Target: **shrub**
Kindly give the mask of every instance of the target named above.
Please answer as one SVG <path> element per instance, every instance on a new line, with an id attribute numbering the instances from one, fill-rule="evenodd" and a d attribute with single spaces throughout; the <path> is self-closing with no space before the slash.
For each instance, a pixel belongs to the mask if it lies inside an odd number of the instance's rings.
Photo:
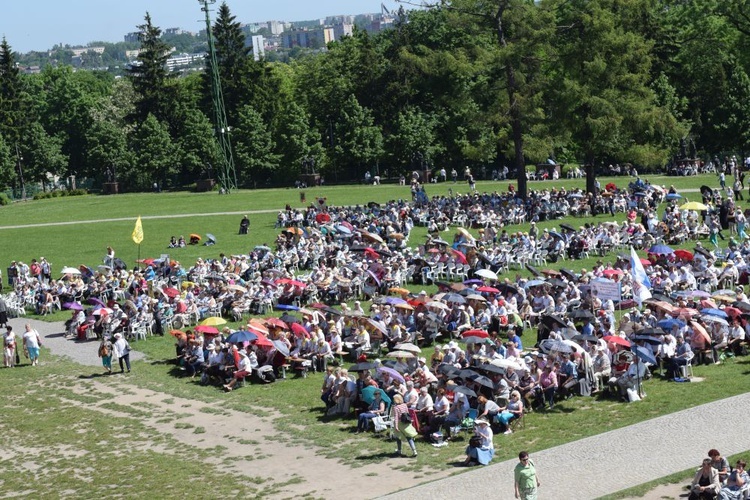
<path id="1" fill-rule="evenodd" d="M 2 192 L 1 194 L 0 192 L 0 206 L 4 206 L 8 205 L 12 203 L 11 199 L 6 193 Z"/>

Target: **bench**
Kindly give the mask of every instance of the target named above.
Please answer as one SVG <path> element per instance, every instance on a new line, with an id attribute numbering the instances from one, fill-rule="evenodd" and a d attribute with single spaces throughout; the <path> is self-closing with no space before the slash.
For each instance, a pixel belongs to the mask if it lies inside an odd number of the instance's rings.
<path id="1" fill-rule="evenodd" d="M 286 379 L 286 370 L 292 365 L 287 364 L 283 364 L 279 366 L 279 368 L 281 372 L 281 377 L 282 379 Z"/>

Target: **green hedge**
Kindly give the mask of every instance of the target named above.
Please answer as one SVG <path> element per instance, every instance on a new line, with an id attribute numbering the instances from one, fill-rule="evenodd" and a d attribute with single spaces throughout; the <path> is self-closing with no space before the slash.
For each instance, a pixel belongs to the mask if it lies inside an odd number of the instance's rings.
<path id="1" fill-rule="evenodd" d="M 35 200 L 47 199 L 54 198 L 72 196 L 77 196 L 86 195 L 90 193 L 85 189 L 77 189 L 73 190 L 57 190 L 45 192 L 40 191 L 36 193 L 33 198 Z"/>

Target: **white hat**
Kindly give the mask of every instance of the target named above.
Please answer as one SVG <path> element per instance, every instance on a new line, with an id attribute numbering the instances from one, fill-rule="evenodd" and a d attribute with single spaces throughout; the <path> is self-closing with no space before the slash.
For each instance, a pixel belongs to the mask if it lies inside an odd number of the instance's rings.
<path id="1" fill-rule="evenodd" d="M 123 337 L 122 336 L 120 333 L 115 333 L 114 336 L 115 339 L 119 339 Z"/>
<path id="2" fill-rule="evenodd" d="M 475 420 L 475 424 L 479 425 L 480 424 L 489 425 L 489 422 L 483 418 L 478 418 Z"/>
<path id="3" fill-rule="evenodd" d="M 425 290 L 421 290 L 423 291 L 420 291 L 419 295 L 427 295 L 427 292 Z"/>
<path id="4" fill-rule="evenodd" d="M 454 341 L 450 341 L 448 344 L 448 348 L 456 348 L 458 347 L 456 342 Z"/>

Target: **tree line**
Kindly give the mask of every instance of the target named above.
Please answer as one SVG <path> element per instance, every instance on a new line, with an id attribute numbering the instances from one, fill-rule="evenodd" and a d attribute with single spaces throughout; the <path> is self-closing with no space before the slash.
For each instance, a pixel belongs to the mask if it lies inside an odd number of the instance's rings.
<path id="1" fill-rule="evenodd" d="M 292 183 L 311 157 L 328 183 L 361 179 L 366 172 L 396 176 L 421 168 L 462 168 L 467 165 L 514 169 L 552 157 L 561 162 L 596 164 L 629 162 L 642 166 L 662 166 L 675 151 L 680 138 L 690 137 L 704 155 L 744 150 L 750 139 L 749 0 L 449 0 L 421 10 L 400 11 L 393 29 L 374 35 L 356 29 L 354 35 L 329 44 L 326 50 L 284 63 L 253 60 L 240 24 L 225 3 L 221 5 L 212 29 L 239 184 L 244 188 Z M 115 172 L 122 191 L 148 190 L 156 183 L 165 189 L 183 187 L 208 176 L 219 164 L 208 71 L 180 76 L 168 72 L 164 64 L 169 48 L 148 12 L 139 28 L 142 52 L 122 79 L 103 72 L 75 71 L 68 65 L 46 66 L 39 75 L 20 74 L 9 40 L 0 42 L 0 187 L 17 186 L 22 173 L 27 183 L 43 181 L 49 174 L 105 181 L 106 171 Z"/>

